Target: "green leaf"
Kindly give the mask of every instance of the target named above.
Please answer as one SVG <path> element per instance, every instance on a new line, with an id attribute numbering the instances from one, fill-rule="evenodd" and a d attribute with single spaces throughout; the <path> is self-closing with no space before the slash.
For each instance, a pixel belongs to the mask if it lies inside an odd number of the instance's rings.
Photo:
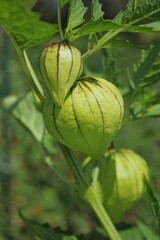
<path id="1" fill-rule="evenodd" d="M 122 230 L 124 231 L 119 231 L 120 236 L 122 239 L 123 240 L 144 240 L 144 239 L 141 234 L 138 228 L 136 227 L 129 229 Z"/>
<path id="2" fill-rule="evenodd" d="M 143 239 L 148 240 L 157 240 L 159 239 L 158 236 L 154 236 L 156 235 L 152 233 L 150 229 L 141 222 L 139 221 L 137 221 L 137 227 L 135 227 L 130 229 L 126 229 L 122 231 L 119 232 L 122 239 L 123 240 L 145 240 Z"/>
<path id="3" fill-rule="evenodd" d="M 50 40 L 54 34 L 58 32 L 58 30 L 57 25 L 52 25 L 48 23 L 39 20 L 39 14 L 33 12 L 24 5 L 21 0 L 1 0 L 0 3 L 0 23 L 11 37 L 16 41 L 19 47 L 23 49 L 35 46 L 41 44 L 42 44 Z M 32 3 L 30 2 L 29 6 Z"/>
<path id="4" fill-rule="evenodd" d="M 19 100 L 18 98 L 14 96 L 10 96 L 4 99 L 4 106 L 7 110 L 11 111 L 12 115 L 22 124 L 26 127 L 27 130 L 31 132 L 31 133 L 38 142 L 42 142 L 44 134 L 44 131 L 45 129 L 43 120 L 42 115 L 36 108 L 34 103 L 34 99 L 32 94 L 31 92 L 22 97 Z"/>
<path id="5" fill-rule="evenodd" d="M 144 52 L 143 53 L 140 62 L 135 66 L 134 67 L 132 75 L 132 80 L 137 86 L 137 84 L 141 85 L 143 81 L 147 76 L 147 75 L 152 69 L 152 67 L 157 58 L 158 58 L 160 50 L 160 44 L 154 45 L 151 49 Z"/>
<path id="6" fill-rule="evenodd" d="M 60 8 L 61 6 L 61 8 L 67 4 L 70 0 L 60 0 L 58 1 Z"/>
<path id="7" fill-rule="evenodd" d="M 160 115 L 160 104 L 155 104 L 157 105 L 154 105 L 150 107 L 149 107 L 141 114 L 143 118 L 154 117 L 159 117 Z"/>
<path id="8" fill-rule="evenodd" d="M 140 92 L 137 96 L 133 102 L 130 106 L 130 110 L 132 114 L 132 115 L 135 119 L 139 119 L 153 117 L 158 117 L 160 113 L 159 107 L 160 105 L 160 94 L 158 90 L 158 92 L 152 91 L 154 92 L 148 91 L 143 91 L 145 90 L 141 91 Z"/>
<path id="9" fill-rule="evenodd" d="M 141 233 L 143 237 L 142 239 L 151 240 L 151 239 L 154 240 L 159 240 L 159 237 L 154 235 L 153 232 L 145 225 L 143 225 L 145 224 L 139 221 L 137 221 L 137 223 L 139 230 Z"/>
<path id="10" fill-rule="evenodd" d="M 146 184 L 147 190 L 147 201 L 151 211 L 155 220 L 156 225 L 157 223 L 158 229 L 159 234 L 160 232 L 160 197 L 153 189 L 151 185 L 147 182 Z"/>
<path id="11" fill-rule="evenodd" d="M 134 44 L 125 39 L 114 38 L 116 39 L 111 39 L 108 43 L 103 46 L 103 48 L 129 48 L 142 49 L 142 47 Z"/>
<path id="12" fill-rule="evenodd" d="M 153 1 L 147 0 L 129 0 L 129 1 L 123 15 L 123 23 L 138 24 L 143 24 L 155 22 L 160 20 L 160 0 L 151 0 Z"/>
<path id="13" fill-rule="evenodd" d="M 61 239 L 64 240 L 78 240 L 77 237 L 73 236 L 65 236 Z"/>
<path id="14" fill-rule="evenodd" d="M 88 35 L 100 32 L 102 32 L 110 30 L 116 30 L 120 28 L 122 26 L 116 23 L 111 20 L 104 20 L 101 18 L 96 21 L 95 21 L 92 19 L 81 27 L 74 30 L 73 30 L 72 34 L 73 34 L 72 38 L 75 39 L 85 35 Z"/>
<path id="15" fill-rule="evenodd" d="M 72 0 L 70 3 L 69 13 L 68 22 L 67 26 L 66 31 L 67 36 L 69 36 L 73 29 L 81 24 L 85 21 L 84 18 L 84 14 L 86 13 L 87 9 L 84 5 L 82 1 L 80 0 Z"/>
<path id="16" fill-rule="evenodd" d="M 104 13 L 101 9 L 102 8 L 102 4 L 100 4 L 98 0 L 92 0 L 92 18 L 94 21 L 98 20 L 98 19 L 103 17 Z"/>
<path id="17" fill-rule="evenodd" d="M 103 72 L 103 77 L 116 85 L 118 85 L 117 78 L 117 77 L 119 70 L 116 65 L 116 62 L 112 55 L 112 54 L 109 50 L 105 49 L 103 49 L 102 52 L 102 56 Z"/>
<path id="18" fill-rule="evenodd" d="M 160 82 L 160 70 L 156 70 L 158 71 L 151 71 L 151 73 L 147 74 L 142 83 L 138 84 L 140 85 L 138 86 L 142 88 L 150 86 L 158 82 L 159 80 Z"/>
<path id="19" fill-rule="evenodd" d="M 49 226 L 49 224 L 40 224 L 32 220 L 30 220 L 23 216 L 23 215 L 20 210 L 19 213 L 19 214 L 21 218 L 22 218 L 25 223 L 29 228 L 33 234 L 41 240 L 55 240 L 60 239 L 58 240 L 62 239 L 62 237 L 61 233 L 58 232 Z"/>
<path id="20" fill-rule="evenodd" d="M 160 31 L 160 27 L 157 28 L 157 25 L 147 25 L 135 26 L 120 24 L 117 19 L 116 21 L 110 20 L 105 20 L 101 18 L 96 21 L 95 21 L 92 19 L 85 24 L 81 27 L 75 29 L 71 32 L 70 37 L 70 38 L 72 41 L 78 38 L 83 36 L 97 33 L 102 32 L 113 30 L 117 30 L 122 29 L 121 32 L 150 32 L 158 32 Z"/>
<path id="21" fill-rule="evenodd" d="M 30 9 L 32 9 L 35 4 L 36 4 L 37 0 L 22 0 L 20 1 L 24 4 L 26 4 L 24 5 Z"/>
<path id="22" fill-rule="evenodd" d="M 77 237 L 72 235 L 73 236 L 68 236 L 68 233 L 67 233 L 59 228 L 57 228 L 53 229 L 48 223 L 44 224 L 41 224 L 35 221 L 29 219 L 24 216 L 20 210 L 19 213 L 19 214 L 22 219 L 31 231 L 36 237 L 41 240 L 78 240 L 78 238 Z"/>

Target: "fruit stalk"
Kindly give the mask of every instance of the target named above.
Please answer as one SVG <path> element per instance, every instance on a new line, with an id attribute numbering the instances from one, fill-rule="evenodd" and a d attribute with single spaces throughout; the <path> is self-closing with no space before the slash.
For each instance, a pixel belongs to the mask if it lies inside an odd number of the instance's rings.
<path id="1" fill-rule="evenodd" d="M 103 206 L 100 198 L 98 193 L 94 187 L 93 185 L 89 187 L 88 187 L 84 193 L 82 195 L 83 198 L 91 207 L 92 208 L 99 219 L 105 230 L 109 236 L 111 240 L 121 240 L 121 239 L 118 233 L 111 220 Z"/>
<path id="2" fill-rule="evenodd" d="M 65 157 L 67 162 L 70 167 L 75 178 L 77 182 L 77 190 L 80 197 L 82 199 L 89 205 L 90 205 L 99 219 L 108 235 L 110 236 L 111 240 L 121 240 L 121 239 L 111 220 L 108 215 L 103 206 L 101 202 L 101 200 L 99 196 L 99 192 L 97 190 L 94 185 L 89 185 L 89 184 L 80 167 L 77 160 L 73 157 L 69 149 L 65 146 L 59 143 L 59 146 Z"/>

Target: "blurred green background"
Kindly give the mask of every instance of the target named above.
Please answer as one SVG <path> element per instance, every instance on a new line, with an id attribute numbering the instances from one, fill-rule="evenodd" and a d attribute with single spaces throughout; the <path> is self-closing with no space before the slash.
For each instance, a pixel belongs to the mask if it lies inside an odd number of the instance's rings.
<path id="1" fill-rule="evenodd" d="M 29 90 L 27 78 L 23 70 L 14 48 L 8 36 L 0 28 L 0 122 L 0 129 L 1 133 L 0 140 L 0 240 L 5 240 L 32 239 L 32 237 L 18 214 L 18 209 L 21 208 L 24 214 L 28 217 L 42 223 L 48 222 L 54 227 L 59 226 L 66 229 L 70 224 L 76 233 L 86 233 L 95 228 L 97 221 L 92 212 L 84 203 L 78 200 L 73 190 L 69 187 L 60 181 L 53 171 L 48 166 L 44 160 L 38 145 L 28 131 L 23 128 L 21 124 L 2 108 L 2 102 L 5 97 L 11 95 L 21 96 Z M 160 192 L 160 176 L 159 172 L 160 166 L 160 118 L 132 121 L 125 125 L 120 131 L 115 140 L 115 144 L 117 148 L 130 148 L 142 156 L 147 162 L 149 166 L 151 175 L 151 181 L 156 191 Z M 117 48 L 110 51 L 116 60 L 116 64 L 119 70 L 117 77 L 120 86 L 124 86 L 127 82 L 127 70 L 136 62 L 140 55 L 141 49 L 121 49 Z M 126 215 L 124 221 L 128 224 L 134 225 L 136 216 L 137 216 L 154 229 L 154 223 L 151 214 L 147 208 L 143 198 L 140 203 Z M 43 20 L 56 23 L 56 1 L 41 1 L 36 4 L 34 10 L 41 12 Z M 155 34 L 128 34 L 127 37 L 132 43 L 136 43 L 140 46 L 146 47 L 159 41 L 159 36 Z M 60 168 L 67 176 L 72 177 L 68 167 L 64 159 L 55 142 L 53 142 L 54 149 L 52 153 L 52 157 Z M 111 1 L 104 1 L 103 10 L 106 10 L 106 17 L 113 18 L 119 10 L 125 6 L 126 1 L 121 1 L 121 4 L 116 1 L 109 3 Z M 38 64 L 39 56 L 43 46 L 39 46 L 28 51 L 33 66 L 39 78 L 41 78 Z M 101 63 L 97 64 L 97 58 L 100 58 L 101 53 L 97 53 L 87 60 L 88 69 L 96 73 L 101 73 Z M 86 40 L 75 42 L 83 53 Z M 128 104 L 130 99 L 126 97 L 125 107 L 127 113 Z M 64 27 L 67 14 L 67 9 L 64 9 Z M 79 153 L 79 158 L 83 159 L 83 155 Z M 88 4 L 89 0 L 84 2 Z"/>

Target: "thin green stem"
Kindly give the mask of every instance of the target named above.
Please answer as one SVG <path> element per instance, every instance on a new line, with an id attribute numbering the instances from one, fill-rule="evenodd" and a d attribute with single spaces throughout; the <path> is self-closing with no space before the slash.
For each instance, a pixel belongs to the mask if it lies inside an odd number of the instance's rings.
<path id="1" fill-rule="evenodd" d="M 44 98 L 44 91 L 38 80 L 36 75 L 34 71 L 27 55 L 26 51 L 21 49 L 16 42 L 12 36 L 10 36 L 14 45 L 19 58 L 25 71 L 29 76 L 29 84 L 33 92 L 38 98 L 41 101 L 39 102 L 43 102 Z"/>
<path id="2" fill-rule="evenodd" d="M 55 173 L 59 178 L 60 179 L 65 183 L 70 186 L 70 187 L 75 188 L 75 186 L 74 182 L 73 182 L 70 180 L 63 174 L 62 173 L 57 167 L 54 162 L 51 158 L 52 157 L 46 156 L 45 157 L 45 161 L 52 170 L 53 168 L 53 170 Z"/>
<path id="3" fill-rule="evenodd" d="M 75 188 L 75 183 L 68 178 L 67 176 L 62 173 L 56 165 L 53 159 L 51 159 L 51 158 L 48 154 L 48 153 L 45 148 L 43 144 L 41 143 L 40 142 L 39 147 L 41 152 L 44 159 L 47 164 L 54 172 L 58 177 L 60 179 L 66 184 L 73 188 Z"/>
<path id="4" fill-rule="evenodd" d="M 84 199 L 92 208 L 96 214 L 104 228 L 109 236 L 111 240 L 121 240 L 121 239 L 116 229 L 107 213 L 103 206 L 100 198 L 97 192 L 94 188 L 94 186 L 90 186 L 84 194 Z"/>
<path id="5" fill-rule="evenodd" d="M 101 48 L 109 41 L 119 33 L 123 30 L 125 29 L 123 28 L 121 28 L 115 31 L 112 31 L 114 30 L 108 32 L 98 41 L 97 45 L 93 46 L 95 47 L 89 50 L 82 56 L 84 61 L 86 59 L 89 57 Z"/>
<path id="6" fill-rule="evenodd" d="M 44 91 L 38 80 L 36 75 L 29 60 L 28 56 L 25 50 L 23 52 L 24 62 L 25 60 L 26 69 L 27 69 L 29 74 L 30 74 L 31 79 L 30 84 L 32 89 L 42 102 L 44 99 Z"/>
<path id="7" fill-rule="evenodd" d="M 62 27 L 61 13 L 60 1 L 58 0 L 57 7 L 58 22 L 59 29 L 61 40 L 65 39 L 64 38 L 64 35 Z"/>
<path id="8" fill-rule="evenodd" d="M 62 152 L 65 157 L 67 162 L 70 167 L 79 187 L 85 188 L 89 186 L 89 184 L 86 179 L 80 166 L 78 163 L 78 162 L 73 155 L 68 147 L 65 146 L 60 143 L 59 142 L 59 146 Z"/>
<path id="9" fill-rule="evenodd" d="M 89 184 L 80 167 L 77 161 L 72 155 L 68 147 L 65 146 L 59 143 L 59 145 L 71 169 L 76 180 L 77 180 L 78 188 L 78 192 L 81 198 L 91 206 L 94 211 L 101 222 L 108 235 L 110 236 L 111 240 L 121 240 L 111 220 L 105 210 L 102 204 L 101 200 L 99 196 L 99 192 L 96 186 L 96 182 L 94 183 L 93 181 L 92 185 Z M 98 173 L 96 168 L 96 170 L 95 175 L 99 174 Z"/>

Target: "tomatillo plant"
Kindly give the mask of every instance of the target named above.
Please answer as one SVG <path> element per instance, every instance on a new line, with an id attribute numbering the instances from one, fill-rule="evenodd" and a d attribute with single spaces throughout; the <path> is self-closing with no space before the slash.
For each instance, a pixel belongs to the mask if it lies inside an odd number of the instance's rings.
<path id="1" fill-rule="evenodd" d="M 19 0 L 12 1 L 6 0 L 1 0 L 0 11 L 4 9 L 0 15 L 0 22 L 13 42 L 24 68 L 29 75 L 29 83 L 37 106 L 42 115 L 45 128 L 52 137 L 57 140 L 74 177 L 74 182 L 69 181 L 51 162 L 50 158 L 44 150 L 44 143 L 42 139 L 40 144 L 47 163 L 52 167 L 60 178 L 76 189 L 78 196 L 88 204 L 93 209 L 111 240 L 120 240 L 121 238 L 114 224 L 121 221 L 126 211 L 134 206 L 146 191 L 146 184 L 149 184 L 149 176 L 147 164 L 141 156 L 129 149 L 116 150 L 110 147 L 115 139 L 118 132 L 123 125 L 130 120 L 149 117 L 160 117 L 159 93 L 151 94 L 144 88 L 158 82 L 159 76 L 159 57 L 160 45 L 153 46 L 142 52 L 142 58 L 133 69 L 129 72 L 126 86 L 123 89 L 121 82 L 118 86 L 116 71 L 113 59 L 105 56 L 103 63 L 103 70 L 96 74 L 91 71 L 86 60 L 99 50 L 104 53 L 111 47 L 121 47 L 138 48 L 124 39 L 118 39 L 117 35 L 122 32 L 159 32 L 159 25 L 154 23 L 160 21 L 159 13 L 160 3 L 156 0 L 150 2 L 146 0 L 138 2 L 133 0 L 129 0 L 126 8 L 122 11 L 112 20 L 103 18 L 104 13 L 98 0 L 92 0 L 89 20 L 85 19 L 87 10 L 82 0 L 73 0 L 67 1 L 59 0 L 57 6 L 58 24 L 51 25 L 43 22 L 30 10 L 36 1 L 23 2 Z M 39 65 L 42 79 L 39 80 L 28 57 L 26 49 L 38 45 L 47 43 L 51 41 L 40 53 Z M 69 2 L 67 26 L 64 30 L 61 23 L 61 10 Z M 73 153 L 75 150 L 87 156 L 87 160 L 81 165 Z M 124 120 L 124 103 L 126 95 L 131 97 L 131 103 L 127 112 L 127 116 Z M 76 39 L 85 45 L 85 50 L 78 50 Z M 9 20 L 8 16 L 13 14 L 11 10 L 21 17 L 13 18 L 13 22 Z M 36 228 L 36 236 L 41 239 L 39 232 Z M 28 127 L 27 120 L 21 122 Z M 19 23 L 15 22 L 20 18 L 24 18 Z M 57 37 L 52 39 L 55 34 L 59 35 L 56 42 Z M 98 61 L 102 62 L 101 55 Z M 95 60 L 93 69 L 97 64 Z M 26 28 L 32 24 L 32 28 Z M 7 14 L 3 14 L 6 10 Z"/>

